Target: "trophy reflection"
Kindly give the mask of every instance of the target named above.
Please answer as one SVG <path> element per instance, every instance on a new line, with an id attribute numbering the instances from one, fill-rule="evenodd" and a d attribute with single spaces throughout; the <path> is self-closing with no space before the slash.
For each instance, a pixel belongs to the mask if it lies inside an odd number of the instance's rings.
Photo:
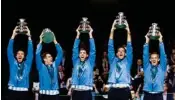
<path id="1" fill-rule="evenodd" d="M 126 17 L 125 17 L 123 12 L 119 12 L 118 15 L 117 17 L 116 15 L 116 23 L 115 27 L 118 29 L 122 29 L 126 28 L 125 21 L 126 21 Z"/>
<path id="2" fill-rule="evenodd" d="M 43 31 L 43 38 L 42 39 L 44 43 L 51 43 L 54 39 L 54 37 L 55 39 L 54 34 L 49 28 L 44 28 L 46 29 L 43 29 L 42 33 Z"/>
<path id="3" fill-rule="evenodd" d="M 16 23 L 18 24 L 17 28 L 17 33 L 20 34 L 26 34 L 27 32 L 27 22 L 26 24 L 25 19 L 22 18 L 18 20 L 20 21 Z"/>
<path id="4" fill-rule="evenodd" d="M 80 33 L 89 33 L 89 27 L 88 27 L 90 24 L 90 22 L 89 22 L 87 17 L 83 17 L 82 20 L 81 22 L 80 20 L 80 31 L 79 29 Z"/>
<path id="5" fill-rule="evenodd" d="M 152 23 L 152 26 L 149 27 L 148 37 L 152 40 L 158 40 L 160 36 L 159 35 L 159 29 L 161 28 L 159 28 L 157 23 Z"/>

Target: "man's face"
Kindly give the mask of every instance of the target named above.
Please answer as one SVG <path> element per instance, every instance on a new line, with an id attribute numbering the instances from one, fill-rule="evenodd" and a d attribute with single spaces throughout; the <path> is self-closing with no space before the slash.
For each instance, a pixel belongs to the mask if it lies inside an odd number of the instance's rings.
<path id="1" fill-rule="evenodd" d="M 80 50 L 79 55 L 80 61 L 85 61 L 88 56 L 87 52 L 84 50 Z"/>
<path id="2" fill-rule="evenodd" d="M 123 59 L 125 56 L 126 55 L 125 50 L 124 48 L 119 48 L 116 54 L 116 55 L 119 59 Z"/>
<path id="3" fill-rule="evenodd" d="M 103 52 L 103 56 L 106 57 L 107 57 L 107 52 Z"/>
<path id="4" fill-rule="evenodd" d="M 20 64 L 24 59 L 24 52 L 20 50 L 20 51 L 17 52 L 16 57 L 17 60 Z"/>
<path id="5" fill-rule="evenodd" d="M 142 65 L 142 60 L 140 59 L 137 60 L 137 65 L 140 66 Z"/>
<path id="6" fill-rule="evenodd" d="M 45 58 L 44 56 L 44 61 L 46 65 L 48 65 L 52 64 L 53 60 L 53 56 L 52 58 L 51 54 L 46 54 Z"/>
<path id="7" fill-rule="evenodd" d="M 150 61 L 153 66 L 154 66 L 158 65 L 159 61 L 159 57 L 158 54 L 151 54 Z"/>

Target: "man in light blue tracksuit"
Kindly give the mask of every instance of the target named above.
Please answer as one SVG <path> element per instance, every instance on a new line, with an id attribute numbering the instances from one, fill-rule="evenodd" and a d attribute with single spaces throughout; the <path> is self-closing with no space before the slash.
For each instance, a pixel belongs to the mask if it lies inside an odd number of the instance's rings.
<path id="1" fill-rule="evenodd" d="M 9 79 L 10 77 L 8 84 L 9 94 L 8 96 L 9 100 L 26 100 L 30 97 L 28 97 L 29 79 L 29 72 L 30 74 L 33 58 L 33 44 L 31 38 L 30 31 L 27 26 L 27 31 L 26 35 L 28 36 L 28 44 L 27 55 L 25 58 L 25 54 L 23 50 L 18 50 L 16 55 L 15 56 L 13 52 L 14 38 L 15 38 L 17 34 L 16 31 L 18 31 L 17 26 L 14 30 L 8 45 L 7 51 L 7 55 L 10 68 L 10 72 Z"/>
<path id="2" fill-rule="evenodd" d="M 73 62 L 72 82 L 72 83 L 71 87 L 73 91 L 72 96 L 72 100 L 92 100 L 92 94 L 91 94 L 93 87 L 93 71 L 96 55 L 96 50 L 94 40 L 92 34 L 93 31 L 91 27 L 89 26 L 90 27 L 89 38 L 90 49 L 89 56 L 84 48 L 80 48 L 79 50 L 79 45 L 80 41 L 79 37 L 80 35 L 79 28 L 77 28 L 77 35 L 74 43 L 73 50 L 72 60 Z"/>
<path id="3" fill-rule="evenodd" d="M 108 46 L 108 56 L 110 67 L 109 75 L 108 79 L 108 83 L 107 87 L 110 89 L 108 93 L 108 99 L 111 100 L 128 100 L 130 97 L 131 96 L 129 87 L 130 85 L 131 78 L 130 77 L 130 70 L 132 65 L 133 53 L 131 42 L 131 36 L 128 23 L 127 22 L 126 20 L 125 25 L 126 23 L 127 38 L 127 45 L 125 50 L 125 47 L 120 47 L 117 49 L 117 53 L 115 55 L 114 44 L 113 37 L 115 28 L 116 20 L 113 23 L 109 39 Z"/>
<path id="4" fill-rule="evenodd" d="M 164 48 L 164 46 L 161 33 L 158 34 L 160 35 L 159 42 L 160 56 L 159 58 L 159 54 L 155 53 L 149 54 L 149 40 L 148 35 L 144 36 L 146 37 L 146 43 L 144 44 L 143 55 L 143 63 L 144 69 L 143 67 L 144 73 L 144 85 L 143 89 L 144 93 L 144 100 L 163 100 L 163 98 L 162 94 L 164 90 L 164 82 L 166 70 L 167 63 L 167 59 L 166 54 Z"/>
<path id="5" fill-rule="evenodd" d="M 38 45 L 37 44 L 36 57 L 36 61 L 37 69 L 39 73 L 40 90 L 39 92 L 40 94 L 39 99 L 42 100 L 58 100 L 59 96 L 59 92 L 58 88 L 59 90 L 58 75 L 58 67 L 62 59 L 63 53 L 62 49 L 58 42 L 57 42 L 55 38 L 54 41 L 53 41 L 55 45 L 57 51 L 57 55 L 56 56 L 55 61 L 53 61 L 53 58 L 51 54 L 47 52 L 43 53 L 42 57 L 41 59 L 42 42 L 43 32 L 40 36 L 40 41 Z"/>

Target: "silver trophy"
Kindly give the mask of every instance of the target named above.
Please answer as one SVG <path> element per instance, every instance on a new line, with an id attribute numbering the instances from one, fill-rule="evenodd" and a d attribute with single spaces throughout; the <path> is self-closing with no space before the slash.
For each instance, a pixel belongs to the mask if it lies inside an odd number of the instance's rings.
<path id="1" fill-rule="evenodd" d="M 159 39 L 160 35 L 159 37 L 159 32 L 160 28 L 159 28 L 157 23 L 152 23 L 152 26 L 149 27 L 148 37 L 152 40 L 156 40 Z"/>
<path id="2" fill-rule="evenodd" d="M 79 29 L 80 33 L 88 33 L 89 31 L 89 27 L 87 26 L 91 23 L 89 22 L 87 17 L 82 17 L 82 21 L 80 21 L 80 31 Z"/>
<path id="3" fill-rule="evenodd" d="M 119 12 L 118 15 L 117 17 L 116 15 L 116 23 L 115 27 L 118 28 L 126 28 L 125 21 L 126 21 L 126 17 L 125 17 L 123 12 Z"/>
<path id="4" fill-rule="evenodd" d="M 25 19 L 22 18 L 18 20 L 20 21 L 16 23 L 18 24 L 17 28 L 17 33 L 22 34 L 28 33 L 27 32 L 27 22 L 26 24 Z"/>

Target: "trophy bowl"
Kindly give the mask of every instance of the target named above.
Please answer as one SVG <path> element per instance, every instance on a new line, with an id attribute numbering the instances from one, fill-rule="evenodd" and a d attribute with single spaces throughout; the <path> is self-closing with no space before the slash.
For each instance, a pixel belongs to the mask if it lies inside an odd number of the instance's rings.
<path id="1" fill-rule="evenodd" d="M 43 38 L 42 39 L 44 43 L 51 43 L 54 39 L 54 34 L 49 28 L 45 28 L 43 31 Z"/>
<path id="2" fill-rule="evenodd" d="M 152 26 L 149 27 L 148 37 L 152 40 L 158 40 L 160 36 L 159 35 L 159 28 L 157 23 L 152 23 Z"/>
<path id="3" fill-rule="evenodd" d="M 82 33 L 89 33 L 90 31 L 86 29 L 87 30 L 84 30 L 80 29 L 79 32 Z"/>
<path id="4" fill-rule="evenodd" d="M 160 36 L 153 36 L 149 35 L 148 37 L 152 40 L 158 40 Z"/>
<path id="5" fill-rule="evenodd" d="M 115 25 L 116 29 L 125 29 L 126 27 L 126 25 L 119 25 L 117 24 Z"/>
<path id="6" fill-rule="evenodd" d="M 26 29 L 27 25 L 26 27 L 27 23 L 26 24 L 25 19 L 21 18 L 20 18 L 18 23 L 17 21 L 18 26 L 17 27 L 17 31 L 15 31 L 19 34 L 26 34 L 27 32 L 27 27 Z"/>
<path id="7" fill-rule="evenodd" d="M 125 20 L 126 17 L 125 17 L 123 12 L 119 12 L 118 15 L 117 17 L 116 15 L 116 26 L 115 24 L 116 29 L 125 29 L 126 27 L 125 22 L 126 18 Z"/>
<path id="8" fill-rule="evenodd" d="M 90 30 L 89 29 L 88 25 L 90 25 L 90 22 L 89 22 L 87 17 L 82 17 L 82 21 L 80 21 L 80 31 L 79 29 L 80 33 L 89 33 Z"/>

